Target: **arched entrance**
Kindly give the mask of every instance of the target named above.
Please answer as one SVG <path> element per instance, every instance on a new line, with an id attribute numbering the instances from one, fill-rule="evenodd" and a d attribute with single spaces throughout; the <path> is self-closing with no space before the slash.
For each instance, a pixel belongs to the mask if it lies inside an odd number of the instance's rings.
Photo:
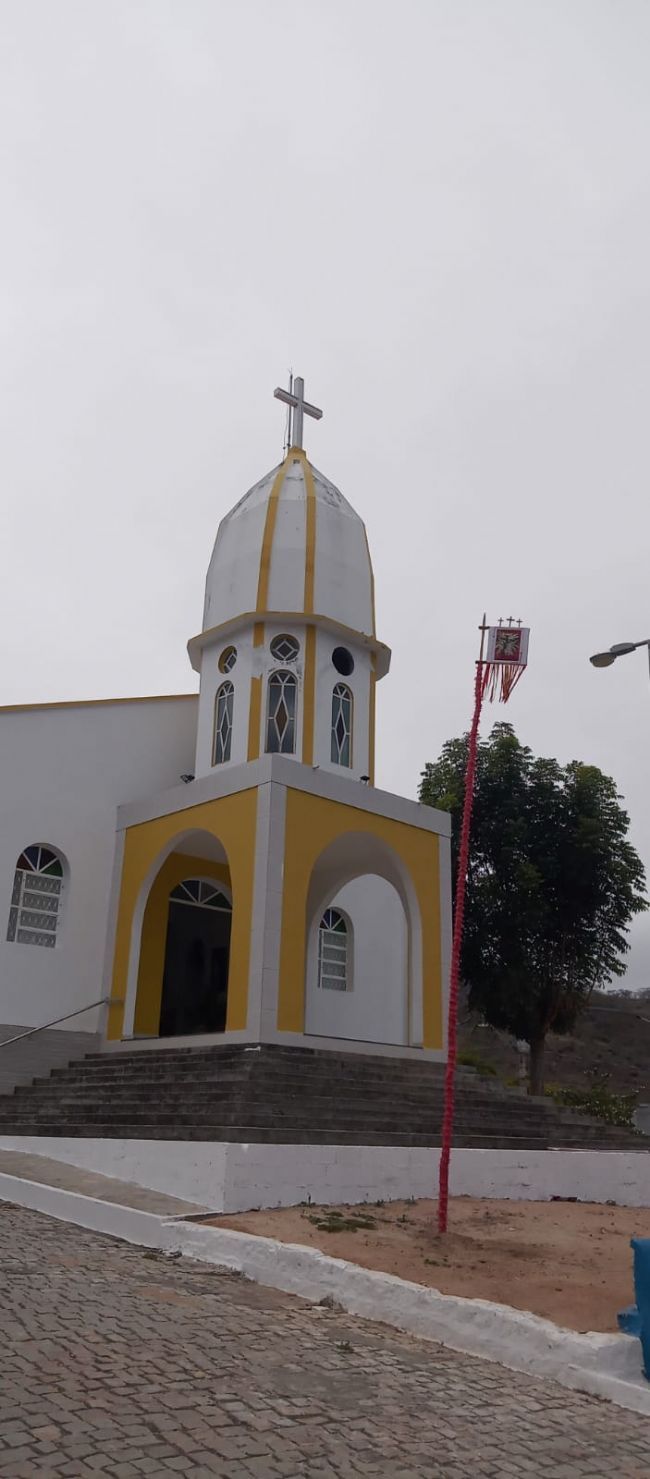
<path id="1" fill-rule="evenodd" d="M 388 843 L 370 833 L 349 831 L 330 842 L 314 863 L 307 895 L 304 1030 L 311 1035 L 411 1046 L 422 1044 L 422 961 L 420 913 L 412 882 L 402 859 Z M 345 922 L 345 970 L 340 942 L 337 949 L 330 931 L 323 932 L 323 923 L 333 911 Z M 324 950 L 333 967 L 338 961 L 337 971 L 323 972 L 321 966 Z"/>
<path id="2" fill-rule="evenodd" d="M 196 877 L 184 879 L 172 889 L 169 895 L 159 1032 L 161 1037 L 177 1036 L 225 1031 L 226 1022 L 232 905 L 224 891 L 212 880 Z"/>
<path id="3" fill-rule="evenodd" d="M 308 942 L 305 1003 L 305 1031 L 311 1035 L 396 1044 L 409 1044 L 408 923 L 402 901 L 394 886 L 381 876 L 369 872 L 348 883 L 335 894 L 330 905 L 312 919 Z"/>
<path id="4" fill-rule="evenodd" d="M 163 855 L 159 854 L 142 883 L 134 912 L 130 948 L 129 979 L 125 1012 L 125 1036 L 160 1037 L 164 986 L 165 1005 L 162 1031 L 166 1037 L 203 1031 L 207 1002 L 206 975 L 220 976 L 224 955 L 212 956 L 213 949 L 225 952 L 225 978 L 228 983 L 233 905 L 233 890 L 227 856 L 218 838 L 204 831 L 194 830 L 176 837 Z M 208 1020 L 218 1020 L 221 1013 L 213 1005 L 207 1009 Z M 233 1008 L 226 983 L 225 996 Z M 216 993 L 223 998 L 223 984 Z M 192 939 L 199 942 L 191 951 Z M 223 1031 L 223 1026 L 209 1030 Z"/>

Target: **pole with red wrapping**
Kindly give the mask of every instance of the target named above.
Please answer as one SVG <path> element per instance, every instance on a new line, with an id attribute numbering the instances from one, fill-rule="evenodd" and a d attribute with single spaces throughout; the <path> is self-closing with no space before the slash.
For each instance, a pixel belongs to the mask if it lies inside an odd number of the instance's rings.
<path id="1" fill-rule="evenodd" d="M 484 616 L 481 628 L 481 647 L 476 669 L 473 718 L 469 736 L 464 798 L 459 847 L 452 944 L 448 1014 L 448 1038 L 441 1154 L 439 1172 L 438 1229 L 441 1234 L 447 1231 L 450 1160 L 455 1101 L 455 1074 L 457 1054 L 457 1017 L 464 914 L 478 745 L 478 737 L 483 698 L 507 702 L 527 663 L 529 630 L 509 619 L 508 624 L 487 629 Z M 486 631 L 488 635 L 487 659 L 483 660 Z"/>

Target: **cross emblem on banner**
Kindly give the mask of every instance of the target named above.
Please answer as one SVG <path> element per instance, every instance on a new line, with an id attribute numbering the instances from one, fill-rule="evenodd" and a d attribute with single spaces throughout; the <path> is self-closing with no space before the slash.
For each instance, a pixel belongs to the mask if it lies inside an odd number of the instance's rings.
<path id="1" fill-rule="evenodd" d="M 274 390 L 274 397 L 288 405 L 290 409 L 289 416 L 288 445 L 292 447 L 303 448 L 303 417 L 307 415 L 317 420 L 322 418 L 322 410 L 304 400 L 304 378 L 291 376 L 289 390 L 278 387 Z"/>

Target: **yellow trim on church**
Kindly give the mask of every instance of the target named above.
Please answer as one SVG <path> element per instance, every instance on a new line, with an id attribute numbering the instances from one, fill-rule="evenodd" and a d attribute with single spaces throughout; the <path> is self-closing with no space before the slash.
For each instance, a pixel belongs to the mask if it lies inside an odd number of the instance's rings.
<path id="1" fill-rule="evenodd" d="M 305 647 L 305 659 L 303 681 L 303 719 L 302 742 L 302 762 L 307 765 L 313 765 L 316 691 L 316 628 L 310 625 L 306 628 Z"/>
<path id="2" fill-rule="evenodd" d="M 260 752 L 260 735 L 263 680 L 261 676 L 252 676 L 250 682 L 248 739 L 247 752 L 247 760 L 250 762 L 258 759 Z"/>
<path id="3" fill-rule="evenodd" d="M 314 612 L 314 598 L 317 503 L 313 472 L 303 448 L 291 447 L 277 472 L 268 498 L 261 550 L 256 605 L 256 612 L 267 612 L 272 556 L 279 501 L 288 467 L 297 461 L 302 462 L 306 497 L 305 504 L 305 572 L 303 605 L 305 613 L 310 614 Z"/>
<path id="4" fill-rule="evenodd" d="M 435 833 L 298 790 L 287 789 L 278 1010 L 277 1026 L 279 1031 L 301 1033 L 305 1031 L 306 975 L 309 917 L 309 889 L 315 865 L 326 847 L 349 833 L 363 833 L 389 846 L 401 863 L 415 891 L 420 917 L 422 985 L 423 1047 L 440 1050 L 444 1040 L 441 942 L 439 839 Z M 339 887 L 349 880 L 341 878 Z"/>
<path id="5" fill-rule="evenodd" d="M 387 646 L 372 636 L 361 632 L 316 611 L 313 615 L 314 622 L 323 630 L 342 640 L 360 643 L 374 654 L 377 660 L 377 678 L 383 677 L 389 670 L 391 653 Z M 262 626 L 257 612 L 247 612 L 198 634 L 188 642 L 188 651 L 195 671 L 201 671 L 196 654 L 219 638 L 225 641 L 227 635 L 236 641 L 236 633 L 253 623 L 255 628 Z M 264 614 L 267 622 L 276 624 L 283 628 L 304 617 L 303 611 L 267 610 Z M 196 695 L 185 695 L 181 697 L 196 697 Z"/>
<path id="6" fill-rule="evenodd" d="M 198 691 L 193 693 L 152 695 L 95 699 L 42 702 L 6 705 L 0 705 L 0 713 L 7 713 L 37 710 L 53 710 L 92 707 L 122 705 L 138 703 L 169 702 L 194 700 L 198 702 Z"/>
<path id="7" fill-rule="evenodd" d="M 209 878 L 221 884 L 230 892 L 230 875 L 228 865 L 182 853 L 172 853 L 163 864 L 150 890 L 143 916 L 134 1025 L 134 1035 L 158 1036 L 159 1028 L 170 893 L 179 883 L 191 878 Z"/>
<path id="8" fill-rule="evenodd" d="M 376 706 L 376 663 L 374 653 L 371 659 L 371 668 L 369 678 L 369 731 L 368 754 L 368 772 L 370 785 L 374 786 L 375 782 Z"/>
<path id="9" fill-rule="evenodd" d="M 303 471 L 306 494 L 306 540 L 305 553 L 304 610 L 306 614 L 313 614 L 314 608 L 315 563 L 316 555 L 316 533 L 317 505 L 313 475 L 311 467 L 305 456 L 303 464 Z"/>
<path id="10" fill-rule="evenodd" d="M 138 977 L 141 967 L 141 923 L 145 926 L 148 902 L 170 857 L 184 855 L 198 861 L 183 845 L 198 830 L 217 840 L 225 850 L 233 907 L 228 988 L 227 1032 L 244 1029 L 247 1021 L 250 950 L 252 927 L 257 805 L 257 788 L 252 788 L 127 828 L 125 832 L 119 903 L 114 946 L 114 968 L 106 1037 L 115 1040 L 122 1036 L 132 950 L 138 950 Z M 157 1011 L 159 1017 L 164 951 L 152 954 L 148 926 L 144 939 L 146 964 L 142 982 L 144 996 L 136 998 L 136 1020 L 148 1024 L 138 1030 L 157 1031 L 152 1025 Z M 153 917 L 162 936 L 160 909 L 160 901 L 153 903 Z M 210 876 L 209 859 L 202 862 Z M 177 838 L 179 853 L 171 851 Z"/>
<path id="11" fill-rule="evenodd" d="M 257 612 L 265 611 L 268 605 L 268 596 L 273 539 L 276 525 L 279 497 L 288 465 L 288 456 L 280 466 L 276 474 L 267 503 L 261 551 L 256 604 Z"/>

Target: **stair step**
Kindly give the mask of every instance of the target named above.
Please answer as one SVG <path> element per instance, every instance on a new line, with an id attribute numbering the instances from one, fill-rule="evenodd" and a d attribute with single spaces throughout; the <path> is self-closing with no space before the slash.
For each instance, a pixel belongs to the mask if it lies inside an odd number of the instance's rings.
<path id="1" fill-rule="evenodd" d="M 444 1064 L 298 1047 L 267 1045 L 253 1051 L 240 1045 L 200 1046 L 90 1053 L 0 1098 L 0 1133 L 184 1140 L 255 1140 L 261 1143 L 435 1145 L 440 1143 L 443 1104 Z M 646 1142 L 625 1130 L 607 1126 L 549 1102 L 539 1102 L 463 1068 L 458 1072 L 454 1144 L 527 1149 L 550 1147 L 627 1148 L 645 1152 Z"/>

